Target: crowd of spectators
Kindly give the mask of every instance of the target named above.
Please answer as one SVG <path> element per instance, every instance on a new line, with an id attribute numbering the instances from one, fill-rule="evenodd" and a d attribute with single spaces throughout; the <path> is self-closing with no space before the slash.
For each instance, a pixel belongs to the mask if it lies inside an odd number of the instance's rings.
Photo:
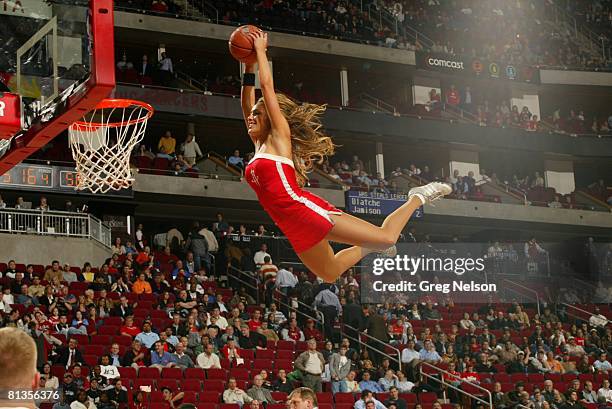
<path id="1" fill-rule="evenodd" d="M 545 66 L 568 66 L 590 68 L 608 68 L 608 62 L 602 59 L 601 54 L 579 44 L 572 32 L 566 32 L 554 20 L 556 3 L 525 0 L 508 2 L 498 1 L 482 3 L 468 1 L 448 2 L 427 0 L 405 1 L 390 0 L 384 2 L 388 12 L 392 13 L 401 23 L 427 35 L 434 42 L 431 51 L 463 55 L 518 65 Z M 569 1 L 573 4 L 583 3 L 578 1 Z"/>
<path id="2" fill-rule="evenodd" d="M 232 236 L 272 236 L 262 224 L 253 231 L 243 224 L 237 230 L 219 213 L 209 229 L 195 223 L 186 235 L 174 226 L 163 234 L 149 235 L 140 223 L 133 237 L 114 239 L 111 256 L 98 269 L 86 262 L 81 269 L 55 260 L 49 266 L 21 265 L 12 260 L 0 267 L 0 313 L 2 326 L 16 326 L 28 332 L 37 342 L 41 387 L 61 391 L 61 404 L 74 408 L 88 400 L 102 408 L 145 407 L 150 400 L 174 407 L 207 396 L 208 401 L 249 405 L 281 403 L 299 383 L 318 392 L 327 391 L 335 395 L 352 394 L 357 409 L 375 400 L 389 408 L 418 394 L 423 409 L 439 407 L 444 388 L 419 376 L 419 367 L 425 363 L 439 366 L 450 373 L 445 380 L 463 388 L 468 381 L 495 391 L 496 407 L 504 408 L 554 395 L 558 407 L 573 406 L 572 399 L 592 404 L 610 396 L 606 374 L 612 367 L 607 358 L 612 346 L 612 333 L 605 315 L 610 313 L 607 306 L 594 307 L 591 319 L 572 321 L 566 314 L 546 306 L 540 316 L 534 305 L 503 302 L 490 297 L 488 304 L 455 304 L 451 298 L 429 298 L 405 304 L 360 305 L 360 276 L 350 269 L 334 284 L 323 284 L 306 271 L 299 271 L 272 257 L 265 244 L 246 251 L 263 297 L 221 279 L 224 274 L 213 267 L 214 259 L 225 255 L 232 264 Z M 379 352 L 356 342 L 355 333 L 338 334 L 332 323 L 337 320 L 383 343 L 400 348 L 402 368 Z M 323 328 L 303 313 L 317 308 L 326 318 Z M 465 404 L 457 393 L 445 390 L 452 404 Z M 493 243 L 488 251 L 497 254 L 500 245 Z M 525 254 L 530 255 L 531 244 L 525 243 Z"/>
<path id="3" fill-rule="evenodd" d="M 204 155 L 193 133 L 188 133 L 183 142 L 177 146 L 177 141 L 170 131 L 166 131 L 160 138 L 157 144 L 156 154 L 143 142 L 134 149 L 132 157 L 132 161 L 142 174 L 150 172 L 166 175 L 198 177 L 200 170 L 197 165 L 197 161 L 203 158 Z"/>
<path id="4" fill-rule="evenodd" d="M 148 85 L 158 85 L 170 87 L 175 85 L 175 74 L 172 60 L 165 51 L 160 53 L 160 58 L 155 62 L 151 60 L 147 54 L 142 54 L 138 63 L 133 63 L 131 58 L 124 51 L 116 65 L 116 76 L 118 82 L 137 83 Z"/>

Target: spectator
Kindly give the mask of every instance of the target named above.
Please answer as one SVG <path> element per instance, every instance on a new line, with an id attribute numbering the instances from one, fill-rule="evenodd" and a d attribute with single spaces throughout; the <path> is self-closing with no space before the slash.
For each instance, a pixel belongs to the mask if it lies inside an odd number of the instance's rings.
<path id="1" fill-rule="evenodd" d="M 160 78 L 162 85 L 167 86 L 171 85 L 172 80 L 174 76 L 173 64 L 171 59 L 167 56 L 166 52 L 161 52 L 161 59 L 159 63 L 159 68 Z M 173 150 L 172 154 L 175 151 Z"/>
<path id="2" fill-rule="evenodd" d="M 270 254 L 267 253 L 268 248 L 266 243 L 262 243 L 259 251 L 256 252 L 254 256 L 254 261 L 257 267 L 259 267 L 265 263 L 265 258 L 266 256 L 270 258 L 270 262 L 272 262 L 272 258 L 271 258 Z"/>
<path id="3" fill-rule="evenodd" d="M 461 101 L 460 95 L 458 91 L 455 87 L 455 85 L 451 85 L 450 88 L 447 93 L 446 98 L 446 103 L 452 107 L 457 107 L 460 105 Z"/>
<path id="4" fill-rule="evenodd" d="M 194 166 L 198 158 L 203 156 L 203 154 L 197 142 L 196 142 L 194 134 L 189 133 L 185 141 L 182 146 L 183 157 L 189 166 Z"/>
<path id="5" fill-rule="evenodd" d="M 317 345 L 316 340 L 312 339 L 307 342 L 308 349 L 304 352 L 300 354 L 294 363 L 294 368 L 299 372 L 299 376 L 301 379 L 304 386 L 316 392 L 322 392 L 321 375 L 324 369 L 325 361 L 322 354 L 317 351 Z"/>
<path id="6" fill-rule="evenodd" d="M 121 295 L 123 296 L 120 296 L 120 301 L 118 305 L 112 310 L 112 315 L 117 316 L 118 316 L 125 319 L 128 316 L 133 316 L 133 308 L 129 303 L 127 298 L 125 295 Z"/>
<path id="7" fill-rule="evenodd" d="M 43 280 L 50 282 L 52 282 L 54 278 L 57 278 L 60 282 L 63 278 L 63 275 L 61 270 L 60 269 L 60 265 L 59 261 L 55 260 L 52 263 L 50 268 L 46 270 Z"/>
<path id="8" fill-rule="evenodd" d="M 242 157 L 240 155 L 240 151 L 237 149 L 235 149 L 232 155 L 228 159 L 228 163 L 239 168 L 244 169 L 244 161 Z"/>
<path id="9" fill-rule="evenodd" d="M 290 380 L 287 377 L 286 371 L 283 369 L 279 369 L 275 380 L 272 384 L 272 390 L 279 392 L 283 392 L 289 394 L 293 391 L 294 387 L 294 383 Z"/>
<path id="10" fill-rule="evenodd" d="M 160 139 L 158 145 L 158 152 L 157 157 L 164 158 L 169 160 L 173 159 L 175 155 L 176 143 L 176 139 L 172 135 L 170 131 L 166 131 L 164 135 Z"/>
<path id="11" fill-rule="evenodd" d="M 247 391 L 247 395 L 251 397 L 255 401 L 264 402 L 262 403 L 268 404 L 272 403 L 273 404 L 277 402 L 272 398 L 270 391 L 263 386 L 264 380 L 260 374 L 254 376 L 253 386 Z"/>
<path id="12" fill-rule="evenodd" d="M 431 340 L 426 340 L 424 343 L 424 347 L 419 353 L 419 360 L 425 362 L 434 364 L 442 360 L 435 348 Z"/>
<path id="13" fill-rule="evenodd" d="M 349 372 L 351 368 L 351 360 L 346 356 L 347 350 L 346 346 L 341 346 L 337 353 L 331 355 L 329 359 L 329 367 L 331 376 L 332 384 L 332 393 L 345 392 L 343 389 L 344 383 Z"/>
<path id="14" fill-rule="evenodd" d="M 407 403 L 404 399 L 399 397 L 399 391 L 397 387 L 393 386 L 389 388 L 389 397 L 384 401 L 384 405 L 388 408 L 390 405 L 394 405 L 398 409 L 408 409 Z"/>
<path id="15" fill-rule="evenodd" d="M 214 345 L 209 343 L 205 346 L 205 350 L 197 356 L 197 359 L 196 359 L 198 367 L 205 369 L 215 368 L 220 369 L 221 367 L 219 357 L 214 352 Z"/>
<path id="16" fill-rule="evenodd" d="M 369 390 L 362 390 L 360 399 L 356 401 L 354 405 L 354 409 L 387 409 L 380 401 L 376 400 L 373 396 L 373 392 Z M 370 406 L 367 406 L 369 402 Z"/>
<path id="17" fill-rule="evenodd" d="M 250 330 L 248 324 L 242 324 L 240 328 L 241 330 L 241 334 L 238 341 L 239 345 L 244 349 L 267 349 L 267 342 L 266 338 L 262 335 L 256 332 Z"/>
<path id="18" fill-rule="evenodd" d="M 139 273 L 138 278 L 132 287 L 132 291 L 136 294 L 144 294 L 142 293 L 150 294 L 152 293 L 152 289 L 150 284 L 147 280 L 146 282 L 146 277 L 145 273 Z"/>
<path id="19" fill-rule="evenodd" d="M 198 222 L 194 222 L 193 227 L 185 244 L 185 249 L 190 251 L 193 253 L 195 265 L 195 270 L 198 271 L 203 267 L 209 272 L 211 269 L 211 264 L 207 238 L 200 234 L 200 227 Z"/>
<path id="20" fill-rule="evenodd" d="M 246 403 L 250 403 L 253 399 L 245 392 L 237 387 L 237 383 L 235 378 L 230 377 L 228 381 L 228 385 L 227 389 L 223 393 L 223 402 L 227 404 L 235 403 L 242 407 Z"/>
<path id="21" fill-rule="evenodd" d="M 165 368 L 175 367 L 176 365 L 175 357 L 169 352 L 165 351 L 164 344 L 160 341 L 156 341 L 154 344 L 154 352 L 151 353 L 151 363 L 150 367 L 158 368 L 161 374 L 162 369 Z"/>
<path id="22" fill-rule="evenodd" d="M 62 349 L 57 355 L 55 360 L 55 364 L 64 366 L 65 368 L 69 368 L 78 363 L 84 363 L 83 357 L 78 347 L 78 342 L 76 338 L 71 338 L 68 343 L 68 346 Z"/>
<path id="23" fill-rule="evenodd" d="M 603 379 L 601 387 L 598 391 L 598 398 L 604 398 L 606 402 L 612 402 L 612 389 L 610 389 L 610 381 L 607 379 Z"/>
<path id="24" fill-rule="evenodd" d="M 379 383 L 371 379 L 371 375 L 370 372 L 364 371 L 362 374 L 362 379 L 359 383 L 359 387 L 362 392 L 367 390 L 376 393 L 380 393 L 385 392 L 382 387 Z"/>
<path id="25" fill-rule="evenodd" d="M 159 335 L 152 331 L 151 323 L 148 320 L 143 323 L 142 331 L 134 338 L 138 341 L 148 349 L 150 349 L 155 343 L 155 342 L 159 341 Z"/>
<path id="26" fill-rule="evenodd" d="M 127 367 L 132 367 L 137 369 L 143 366 L 148 366 L 149 360 L 146 355 L 146 351 L 142 347 L 142 343 L 138 339 L 134 339 L 131 345 L 131 349 L 127 351 L 124 355 L 122 359 L 122 366 Z"/>
<path id="27" fill-rule="evenodd" d="M 175 363 L 175 366 L 181 368 L 181 369 L 190 368 L 194 367 L 194 363 L 190 356 L 185 353 L 185 345 L 181 342 L 177 342 L 175 348 L 175 352 L 173 355 L 173 359 Z"/>

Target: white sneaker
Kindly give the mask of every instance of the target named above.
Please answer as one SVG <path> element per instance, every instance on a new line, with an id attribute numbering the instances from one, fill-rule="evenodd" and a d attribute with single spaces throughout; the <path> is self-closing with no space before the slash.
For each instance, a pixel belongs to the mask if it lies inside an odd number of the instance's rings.
<path id="1" fill-rule="evenodd" d="M 452 193 L 452 188 L 449 184 L 445 183 L 437 182 L 432 182 L 423 186 L 413 188 L 408 192 L 409 197 L 412 196 L 416 196 L 420 198 L 423 204 L 430 203 L 443 197 L 451 193 Z"/>

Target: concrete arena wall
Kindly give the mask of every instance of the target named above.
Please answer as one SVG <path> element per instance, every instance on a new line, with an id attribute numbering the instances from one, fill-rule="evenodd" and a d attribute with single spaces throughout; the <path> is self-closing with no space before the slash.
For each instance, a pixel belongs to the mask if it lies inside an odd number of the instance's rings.
<path id="1" fill-rule="evenodd" d="M 57 260 L 61 263 L 67 263 L 72 266 L 82 267 L 85 262 L 89 262 L 96 266 L 101 265 L 111 254 L 110 249 L 93 240 L 80 238 L 71 238 L 59 236 L 47 236 L 28 234 L 16 234 L 0 233 L 0 260 L 7 262 L 12 259 L 19 263 L 48 265 L 53 260 Z"/>

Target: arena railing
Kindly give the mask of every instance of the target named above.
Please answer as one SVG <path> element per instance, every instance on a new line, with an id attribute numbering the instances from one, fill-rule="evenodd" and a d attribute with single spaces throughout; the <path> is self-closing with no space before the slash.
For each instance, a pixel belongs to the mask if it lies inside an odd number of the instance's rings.
<path id="1" fill-rule="evenodd" d="M 437 383 L 442 386 L 452 389 L 456 392 L 483 404 L 490 409 L 493 409 L 492 393 L 487 389 L 475 383 L 462 379 L 458 379 L 457 376 L 449 372 L 426 362 L 419 364 L 421 377 Z M 460 384 L 456 386 L 446 381 L 446 376 L 450 379 L 456 379 Z M 472 391 L 467 391 L 457 386 L 461 386 L 463 385 L 467 386 Z M 446 400 L 446 389 L 443 390 L 444 399 Z M 486 400 L 480 396 L 485 395 L 488 399 Z M 476 394 L 476 390 L 482 392 L 482 394 Z"/>
<path id="2" fill-rule="evenodd" d="M 586 321 L 588 322 L 595 314 L 592 312 L 583 309 L 571 304 L 565 303 L 560 304 L 565 308 L 565 312 L 567 315 L 579 320 Z M 612 321 L 608 319 L 606 325 L 610 324 Z"/>
<path id="3" fill-rule="evenodd" d="M 74 212 L 56 211 L 48 211 L 24 209 L 9 209 L 5 208 L 0 210 L 0 232 L 11 233 L 30 234 L 34 234 L 46 236 L 57 236 L 81 238 L 86 238 L 94 240 L 109 248 L 111 247 L 111 229 L 91 214 Z"/>
<path id="4" fill-rule="evenodd" d="M 529 299 L 533 301 L 536 305 L 538 315 L 541 315 L 540 306 L 540 297 L 537 291 L 520 284 L 508 279 L 504 279 L 502 283 L 506 284 L 503 289 L 513 292 Z"/>
<path id="5" fill-rule="evenodd" d="M 258 280 L 253 275 L 253 273 L 240 270 L 232 266 L 230 266 L 227 273 L 231 285 L 232 280 L 248 288 L 255 297 L 257 305 L 260 305 L 260 289 L 258 285 Z M 315 310 L 310 314 L 305 312 L 299 308 L 295 308 L 283 301 L 275 298 L 274 302 L 290 311 L 295 311 L 297 315 L 302 317 L 305 319 L 312 319 L 315 323 L 318 326 L 322 329 L 324 325 L 324 319 L 323 314 Z M 307 305 L 302 303 L 298 304 Z"/>

